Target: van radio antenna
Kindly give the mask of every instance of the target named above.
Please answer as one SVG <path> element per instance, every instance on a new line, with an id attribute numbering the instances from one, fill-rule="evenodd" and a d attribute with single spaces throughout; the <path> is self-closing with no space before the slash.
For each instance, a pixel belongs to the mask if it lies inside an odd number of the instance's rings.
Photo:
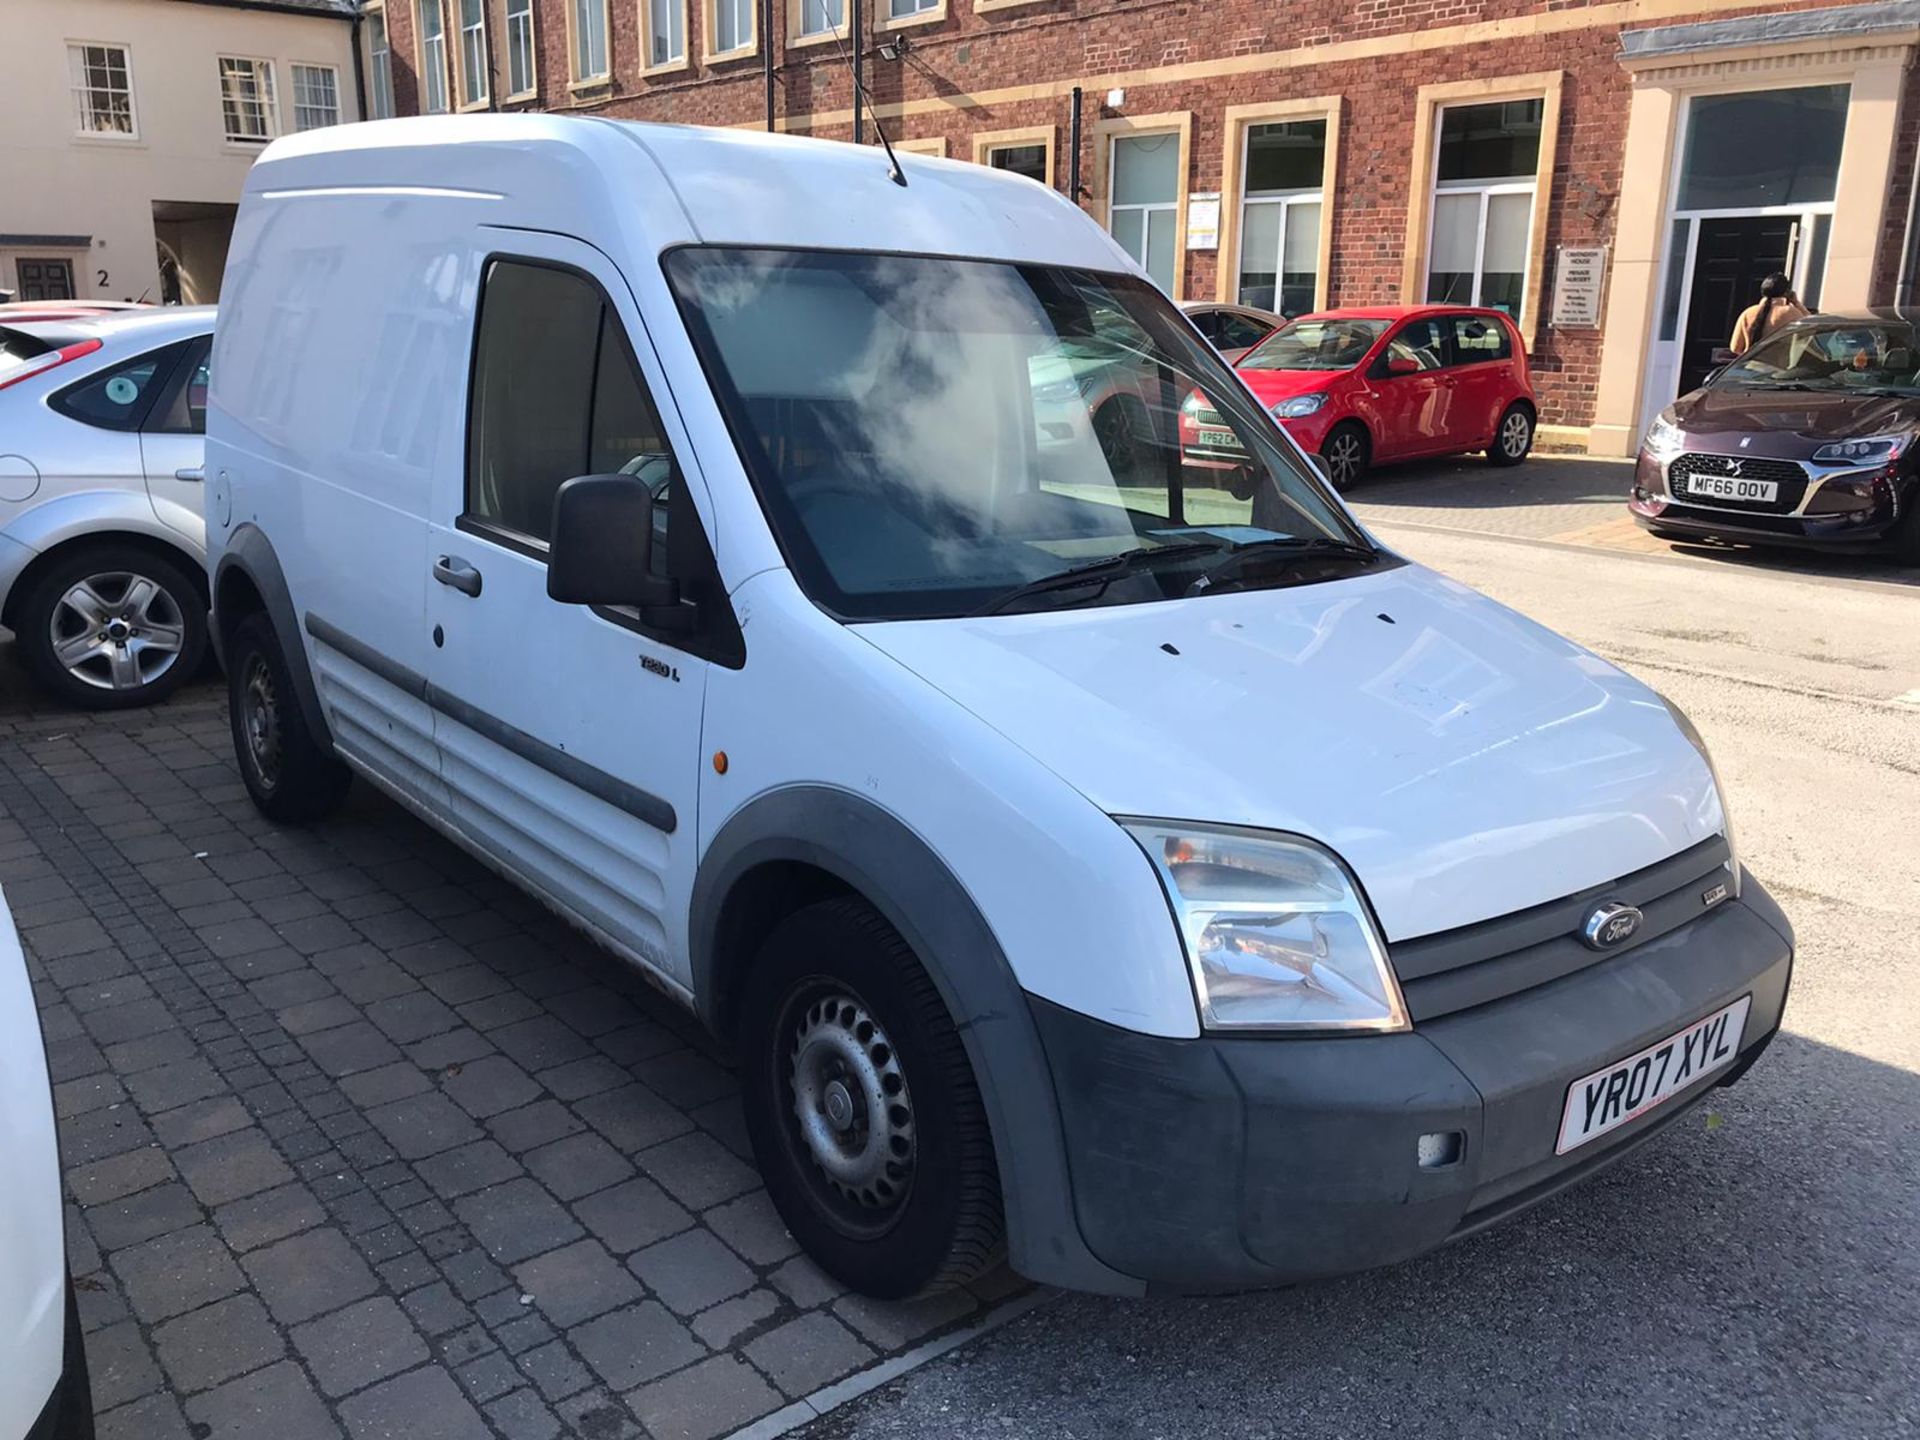
<path id="1" fill-rule="evenodd" d="M 835 28 L 832 32 L 837 50 L 850 75 L 857 109 L 863 109 L 878 136 L 888 162 L 888 178 L 901 188 L 907 188 L 908 182 L 876 113 L 859 71 L 841 38 L 839 31 Z M 857 33 L 853 38 L 856 45 L 861 42 Z"/>

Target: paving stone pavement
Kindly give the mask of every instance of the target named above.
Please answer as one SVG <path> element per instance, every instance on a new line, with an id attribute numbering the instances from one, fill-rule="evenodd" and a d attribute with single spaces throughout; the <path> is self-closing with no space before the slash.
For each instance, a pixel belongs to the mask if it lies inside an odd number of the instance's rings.
<path id="1" fill-rule="evenodd" d="M 95 717 L 44 709 L 0 648 L 0 882 L 23 938 L 46 1037 L 66 1166 L 69 1252 L 90 1352 L 101 1440 L 466 1440 L 470 1437 L 698 1440 L 727 1433 L 980 1313 L 1019 1283 L 1005 1272 L 936 1302 L 883 1306 L 846 1294 L 802 1257 L 773 1212 L 750 1160 L 733 1073 L 695 1022 L 631 971 L 362 784 L 339 817 L 308 830 L 275 828 L 252 809 L 233 766 L 222 687 L 203 681 L 155 709 Z"/>

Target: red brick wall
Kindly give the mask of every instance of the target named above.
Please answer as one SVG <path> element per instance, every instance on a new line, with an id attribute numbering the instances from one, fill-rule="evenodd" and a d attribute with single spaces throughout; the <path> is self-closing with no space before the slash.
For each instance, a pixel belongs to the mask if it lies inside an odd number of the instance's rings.
<path id="1" fill-rule="evenodd" d="M 1408 48 L 1363 61 L 1302 65 L 1160 85 L 1126 82 L 1125 114 L 1192 113 L 1191 191 L 1220 189 L 1225 106 L 1319 95 L 1344 96 L 1337 190 L 1327 209 L 1333 226 L 1329 297 L 1336 305 L 1399 300 L 1417 88 L 1425 84 L 1555 70 L 1565 72 L 1546 239 L 1549 289 L 1556 246 L 1612 243 L 1631 81 L 1617 61 L 1622 7 L 1593 0 L 1246 0 L 1050 0 L 1010 10 L 975 13 L 972 0 L 951 0 L 946 20 L 904 30 L 910 49 L 904 61 L 888 62 L 872 53 L 891 33 L 867 38 L 868 83 L 878 106 L 1046 83 L 1085 84 L 1082 178 L 1091 184 L 1093 131 L 1111 78 L 1119 72 L 1397 35 L 1409 36 Z M 609 0 L 613 83 L 609 90 L 580 96 L 569 92 L 565 0 L 535 0 L 541 108 L 700 124 L 754 124 L 764 113 L 765 93 L 759 56 L 708 66 L 701 61 L 702 0 L 688 0 L 689 70 L 648 80 L 640 76 L 639 0 Z M 1069 102 L 1064 96 L 914 114 L 884 122 L 892 138 L 946 137 L 949 155 L 970 159 L 975 132 L 1051 124 L 1057 129 L 1056 183 L 1066 187 Z M 1601 355 L 1597 331 L 1553 332 L 1542 319 L 1532 354 L 1547 423 L 1588 424 Z M 851 85 L 837 46 L 787 48 L 784 38 L 788 0 L 775 0 L 776 112 L 786 118 L 850 109 Z M 1414 48 L 1418 36 L 1437 28 L 1591 8 L 1600 23 L 1547 36 L 1484 40 L 1467 48 Z M 1899 171 L 1882 242 L 1878 289 L 1890 297 L 1903 232 L 1915 144 L 1920 142 L 1920 80 L 1914 81 L 1904 113 Z M 406 114 L 416 105 L 411 0 L 388 0 L 397 106 Z M 1189 255 L 1183 292 L 1192 299 L 1215 294 L 1217 253 L 1196 251 Z M 1766 11 L 1721 9 L 1660 20 L 1678 23 Z M 839 120 L 813 132 L 845 139 L 850 126 Z M 1780 11 L 1844 0 L 1779 0 Z M 503 33 L 497 18 L 490 37 L 497 54 Z M 886 1 L 867 0 L 868 20 Z"/>

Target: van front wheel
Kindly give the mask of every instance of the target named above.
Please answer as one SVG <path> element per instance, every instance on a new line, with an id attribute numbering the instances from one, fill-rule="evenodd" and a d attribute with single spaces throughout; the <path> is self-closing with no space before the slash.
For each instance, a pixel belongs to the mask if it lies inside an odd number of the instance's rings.
<path id="1" fill-rule="evenodd" d="M 265 614 L 248 615 L 236 628 L 227 656 L 230 718 L 237 762 L 244 783 L 256 807 L 270 819 L 285 823 L 303 823 L 321 818 L 336 808 L 349 788 L 352 772 L 313 736 L 295 695 L 289 670 L 275 631 Z"/>
<path id="2" fill-rule="evenodd" d="M 993 1265 L 1002 1254 L 1003 1224 L 999 1180 L 985 1111 L 962 1043 L 941 997 L 905 940 L 865 902 L 845 897 L 808 906 L 779 922 L 762 946 L 745 985 L 738 1034 L 748 1131 L 770 1197 L 791 1232 L 820 1267 L 855 1291 L 883 1299 L 896 1299 L 960 1285 Z"/>

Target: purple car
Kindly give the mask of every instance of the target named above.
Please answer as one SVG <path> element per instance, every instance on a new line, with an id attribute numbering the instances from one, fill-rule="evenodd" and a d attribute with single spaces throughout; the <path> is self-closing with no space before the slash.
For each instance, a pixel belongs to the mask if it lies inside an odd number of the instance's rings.
<path id="1" fill-rule="evenodd" d="M 1782 327 L 1659 414 L 1645 437 L 1628 503 L 1639 525 L 1659 537 L 1881 551 L 1920 565 L 1920 312 L 1878 309 L 1850 314 L 1823 314 Z"/>

